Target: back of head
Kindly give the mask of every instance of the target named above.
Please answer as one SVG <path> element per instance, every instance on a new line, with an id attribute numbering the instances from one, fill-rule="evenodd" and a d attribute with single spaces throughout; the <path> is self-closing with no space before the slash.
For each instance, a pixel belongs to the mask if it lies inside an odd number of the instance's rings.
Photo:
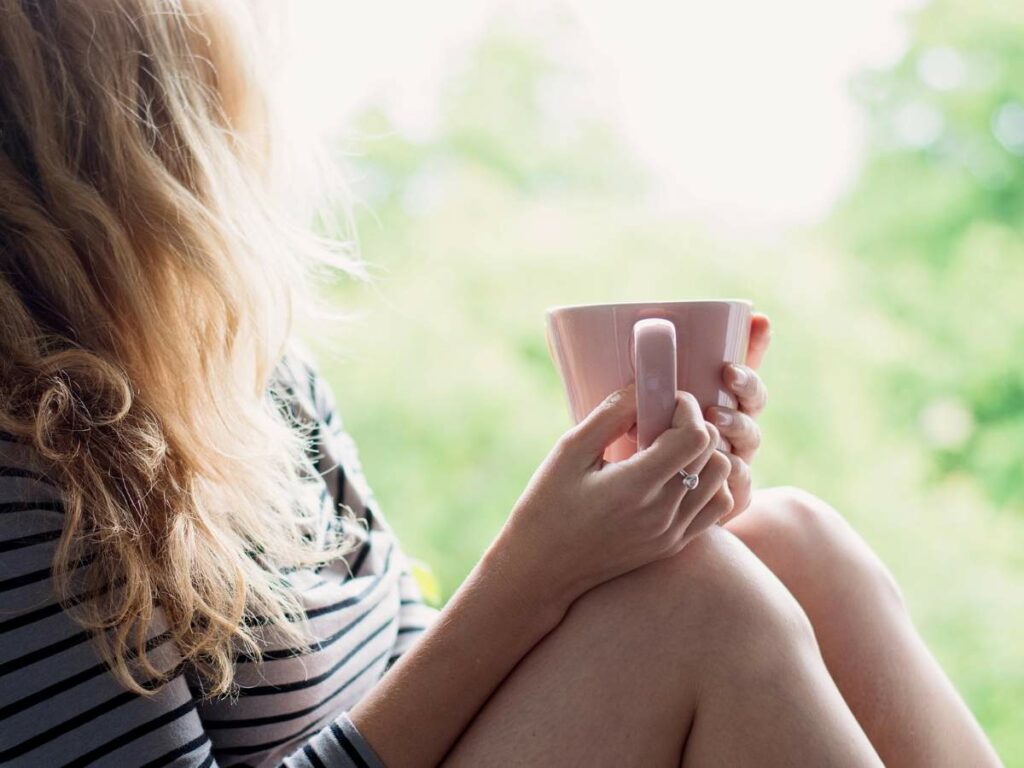
<path id="1" fill-rule="evenodd" d="M 265 392 L 289 334 L 291 308 L 304 284 L 304 256 L 317 250 L 274 209 L 269 167 L 274 146 L 255 50 L 253 22 L 243 6 L 224 0 L 0 0 L 0 409 L 0 430 L 32 443 L 65 494 L 66 521 L 55 570 L 64 597 L 73 589 L 64 566 L 90 558 L 86 587 L 118 586 L 75 610 L 78 621 L 95 630 L 100 649 L 126 686 L 158 688 L 162 674 L 145 658 L 145 633 L 159 602 L 184 659 L 198 666 L 215 693 L 230 686 L 233 653 L 259 640 L 244 615 L 259 614 L 286 636 L 301 633 L 288 616 L 296 607 L 275 569 L 278 563 L 294 564 L 327 557 L 303 544 L 296 490 L 303 441 Z"/>

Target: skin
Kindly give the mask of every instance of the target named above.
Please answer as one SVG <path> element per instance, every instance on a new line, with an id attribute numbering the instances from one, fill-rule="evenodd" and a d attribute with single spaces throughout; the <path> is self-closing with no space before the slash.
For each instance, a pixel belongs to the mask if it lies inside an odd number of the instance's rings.
<path id="1" fill-rule="evenodd" d="M 780 488 L 758 493 L 750 510 L 727 526 L 782 582 L 811 620 L 826 666 L 859 723 L 885 764 L 911 768 L 937 766 L 997 766 L 1000 762 L 985 735 L 916 630 L 896 584 L 884 565 L 835 509 L 800 489 Z"/>
<path id="2" fill-rule="evenodd" d="M 978 725 L 917 635 L 886 569 L 839 515 L 815 498 L 787 488 L 753 496 L 749 465 L 761 441 L 755 418 L 766 403 L 766 390 L 756 372 L 770 341 L 770 325 L 763 315 L 754 316 L 747 366 L 726 366 L 722 381 L 738 397 L 738 409 L 713 408 L 701 415 L 691 397 L 679 392 L 672 426 L 650 449 L 616 465 L 602 462 L 604 447 L 631 428 L 636 414 L 631 390 L 616 393 L 560 440 L 531 480 L 499 536 L 427 634 L 349 715 L 388 766 L 475 765 L 838 765 L 999 765 Z M 687 493 L 675 474 L 681 469 L 701 474 L 698 489 Z M 734 448 L 729 457 L 711 449 L 719 432 Z"/>
<path id="3" fill-rule="evenodd" d="M 680 554 L 643 567 L 594 589 L 578 600 L 562 623 L 515 668 L 454 748 L 445 766 L 557 766 L 796 765 L 874 766 L 882 765 L 825 669 L 805 615 L 779 582 L 736 538 L 717 527 L 701 535 Z"/>

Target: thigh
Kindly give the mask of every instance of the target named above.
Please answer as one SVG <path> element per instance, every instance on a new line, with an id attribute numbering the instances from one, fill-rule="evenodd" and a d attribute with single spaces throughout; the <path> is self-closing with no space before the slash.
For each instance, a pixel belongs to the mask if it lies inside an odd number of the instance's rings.
<path id="1" fill-rule="evenodd" d="M 727 525 L 776 575 L 799 602 L 810 620 L 827 667 L 855 716 L 886 763 L 903 766 L 975 766 L 998 765 L 998 760 L 978 725 L 914 627 L 895 581 L 877 556 L 836 510 L 808 493 L 793 488 L 779 488 L 757 493 L 750 509 Z"/>
<path id="2" fill-rule="evenodd" d="M 878 765 L 874 753 L 826 672 L 807 621 L 794 600 L 764 566 L 728 532 L 715 529 L 697 538 L 679 555 L 606 583 L 579 599 L 560 626 L 519 664 L 456 745 L 446 764 L 457 766 L 652 766 L 745 764 L 790 765 L 807 759 L 816 764 Z"/>
<path id="3" fill-rule="evenodd" d="M 695 707 L 694 644 L 683 622 L 676 621 L 674 631 L 680 632 L 678 650 L 657 640 L 670 621 L 669 611 L 648 598 L 659 590 L 658 569 L 647 568 L 608 583 L 578 600 L 561 624 L 518 665 L 471 725 L 445 763 L 449 766 L 670 766 L 679 765 L 683 740 Z"/>

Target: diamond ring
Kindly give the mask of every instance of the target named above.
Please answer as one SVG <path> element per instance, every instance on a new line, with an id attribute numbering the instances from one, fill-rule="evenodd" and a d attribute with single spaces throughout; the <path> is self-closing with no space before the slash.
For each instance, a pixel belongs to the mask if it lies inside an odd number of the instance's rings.
<path id="1" fill-rule="evenodd" d="M 690 474 L 683 470 L 678 473 L 679 474 L 685 487 L 689 490 L 694 490 L 699 485 L 699 476 L 696 474 Z"/>

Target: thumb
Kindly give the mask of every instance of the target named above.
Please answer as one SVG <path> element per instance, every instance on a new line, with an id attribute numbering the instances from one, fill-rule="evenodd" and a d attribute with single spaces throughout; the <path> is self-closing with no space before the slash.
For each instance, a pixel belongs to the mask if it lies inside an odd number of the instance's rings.
<path id="1" fill-rule="evenodd" d="M 591 463 L 603 455 L 605 449 L 617 438 L 627 433 L 635 423 L 637 413 L 635 391 L 635 384 L 631 383 L 625 388 L 615 391 L 591 411 L 574 429 L 570 434 L 569 443 L 587 463 Z"/>
<path id="2" fill-rule="evenodd" d="M 767 351 L 771 338 L 771 326 L 767 315 L 756 313 L 752 316 L 746 363 L 750 368 L 757 370 L 760 366 L 764 356 Z"/>

